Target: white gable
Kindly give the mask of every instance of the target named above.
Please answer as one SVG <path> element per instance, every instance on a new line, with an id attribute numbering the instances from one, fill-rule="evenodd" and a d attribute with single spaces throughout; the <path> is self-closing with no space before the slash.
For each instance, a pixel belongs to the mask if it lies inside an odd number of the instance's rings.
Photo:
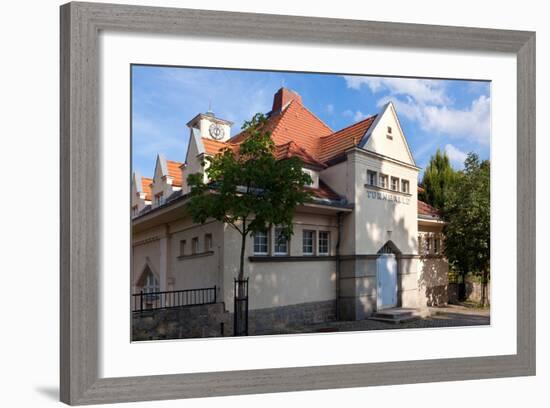
<path id="1" fill-rule="evenodd" d="M 363 139 L 361 147 L 365 149 L 415 166 L 415 162 L 402 129 L 393 103 L 390 102 L 385 105 L 373 124 Z"/>

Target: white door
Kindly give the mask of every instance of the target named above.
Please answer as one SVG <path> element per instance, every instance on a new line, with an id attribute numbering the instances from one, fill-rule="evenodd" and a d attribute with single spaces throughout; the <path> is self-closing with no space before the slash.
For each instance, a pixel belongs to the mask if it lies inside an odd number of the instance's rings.
<path id="1" fill-rule="evenodd" d="M 381 254 L 377 260 L 377 310 L 380 310 L 397 306 L 397 262 L 394 254 Z"/>

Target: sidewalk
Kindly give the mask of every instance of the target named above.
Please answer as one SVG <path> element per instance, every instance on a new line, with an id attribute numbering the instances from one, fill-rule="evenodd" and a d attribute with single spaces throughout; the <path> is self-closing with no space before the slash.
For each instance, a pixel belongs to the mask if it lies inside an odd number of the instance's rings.
<path id="1" fill-rule="evenodd" d="M 490 325 L 490 309 L 486 308 L 483 309 L 479 308 L 461 305 L 449 305 L 444 307 L 433 307 L 429 308 L 431 316 L 404 323 L 397 324 L 371 320 L 353 321 L 337 321 L 304 326 L 289 327 L 287 330 L 267 333 L 255 333 L 260 335 L 265 334 L 319 333 L 326 332 L 362 331 L 373 330 L 404 329 L 450 327 Z"/>

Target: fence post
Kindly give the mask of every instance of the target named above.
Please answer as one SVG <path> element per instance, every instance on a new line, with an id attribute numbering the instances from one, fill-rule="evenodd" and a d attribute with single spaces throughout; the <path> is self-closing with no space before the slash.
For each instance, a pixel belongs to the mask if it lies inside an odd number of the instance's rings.
<path id="1" fill-rule="evenodd" d="M 140 292 L 140 311 L 143 311 L 143 288 Z"/>
<path id="2" fill-rule="evenodd" d="M 215 284 L 214 289 L 214 303 L 218 302 L 217 301 L 217 287 Z"/>

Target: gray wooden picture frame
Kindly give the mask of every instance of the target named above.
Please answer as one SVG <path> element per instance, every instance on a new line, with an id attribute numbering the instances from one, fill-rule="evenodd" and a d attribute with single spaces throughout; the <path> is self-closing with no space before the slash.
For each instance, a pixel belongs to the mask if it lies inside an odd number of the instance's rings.
<path id="1" fill-rule="evenodd" d="M 61 202 L 60 356 L 60 379 L 61 401 L 70 404 L 89 404 L 338 388 L 535 375 L 535 33 L 531 32 L 287 16 L 89 3 L 69 3 L 61 7 L 61 81 L 60 96 Z M 367 45 L 514 53 L 517 57 L 517 179 L 522 181 L 517 186 L 517 351 L 515 355 L 307 367 L 117 378 L 100 378 L 98 374 L 98 283 L 100 263 L 99 197 L 100 191 L 98 163 L 100 159 L 98 114 L 99 110 L 99 74 L 98 35 L 101 30 L 235 39 L 335 44 L 361 47 Z"/>

